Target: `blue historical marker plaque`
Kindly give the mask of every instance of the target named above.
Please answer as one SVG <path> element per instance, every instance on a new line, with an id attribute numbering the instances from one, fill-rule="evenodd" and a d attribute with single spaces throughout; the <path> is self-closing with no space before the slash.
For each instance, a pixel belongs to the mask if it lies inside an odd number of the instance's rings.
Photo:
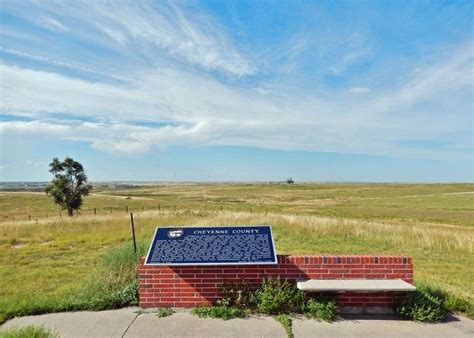
<path id="1" fill-rule="evenodd" d="M 277 262 L 271 228 L 267 224 L 257 226 L 236 226 L 214 227 L 157 228 L 145 262 L 146 265 L 222 265 L 247 264 L 276 264 Z"/>

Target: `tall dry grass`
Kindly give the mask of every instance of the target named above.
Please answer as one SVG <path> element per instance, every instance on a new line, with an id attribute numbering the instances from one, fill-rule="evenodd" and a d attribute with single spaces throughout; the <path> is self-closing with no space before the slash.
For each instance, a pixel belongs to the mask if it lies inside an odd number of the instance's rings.
<path id="1" fill-rule="evenodd" d="M 141 211 L 134 215 L 138 241 L 148 244 L 156 226 L 184 226 L 272 224 L 277 252 L 283 254 L 401 254 L 413 257 L 415 269 L 415 280 L 440 288 L 474 303 L 474 271 L 473 244 L 474 228 L 462 226 L 416 222 L 378 221 L 333 217 L 268 213 L 219 211 L 207 212 L 195 210 L 177 212 L 169 211 Z M 28 292 L 17 291 L 30 288 L 38 294 L 54 297 L 54 286 L 75 287 L 94 269 L 94 264 L 109 249 L 131 242 L 130 216 L 126 213 L 93 215 L 59 219 L 48 219 L 37 221 L 14 221 L 0 223 L 0 291 L 0 297 L 9 302 L 16 298 L 28 297 Z"/>

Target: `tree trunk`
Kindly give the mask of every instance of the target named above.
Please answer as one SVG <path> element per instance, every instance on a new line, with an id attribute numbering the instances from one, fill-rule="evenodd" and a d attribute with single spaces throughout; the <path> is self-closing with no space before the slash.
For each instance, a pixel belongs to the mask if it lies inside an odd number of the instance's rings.
<path id="1" fill-rule="evenodd" d="M 68 216 L 72 217 L 73 215 L 73 208 L 69 207 L 68 208 Z"/>

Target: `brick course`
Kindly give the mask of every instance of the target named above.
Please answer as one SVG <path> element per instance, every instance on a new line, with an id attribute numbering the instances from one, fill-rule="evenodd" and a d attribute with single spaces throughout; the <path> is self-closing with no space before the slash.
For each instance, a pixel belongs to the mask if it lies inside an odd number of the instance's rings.
<path id="1" fill-rule="evenodd" d="M 249 284 L 258 284 L 266 277 L 279 277 L 294 281 L 302 279 L 402 279 L 409 283 L 413 283 L 413 268 L 411 258 L 402 256 L 368 256 L 364 255 L 344 256 L 294 256 L 278 255 L 278 265 L 236 265 L 214 266 L 150 266 L 144 265 L 144 258 L 141 259 L 139 268 L 140 296 L 139 304 L 142 308 L 159 307 L 192 307 L 205 304 L 209 305 L 214 303 L 220 298 L 219 287 L 226 282 L 238 282 L 242 280 Z M 346 292 L 334 294 L 337 304 L 343 307 L 392 307 L 402 294 L 397 292 L 365 293 Z"/>

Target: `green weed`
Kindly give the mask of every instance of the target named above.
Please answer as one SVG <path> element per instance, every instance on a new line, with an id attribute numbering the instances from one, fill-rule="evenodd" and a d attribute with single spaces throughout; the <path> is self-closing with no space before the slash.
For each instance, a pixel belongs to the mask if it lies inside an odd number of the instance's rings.
<path id="1" fill-rule="evenodd" d="M 292 331 L 292 319 L 286 314 L 282 314 L 275 316 L 275 319 L 282 325 L 285 330 L 287 334 L 288 338 L 294 338 L 294 335 Z"/>
<path id="2" fill-rule="evenodd" d="M 264 279 L 261 285 L 255 292 L 254 296 L 258 312 L 266 314 L 277 314 L 297 312 L 303 303 L 305 295 L 304 292 L 298 289 L 297 288 L 295 283 L 291 283 L 285 279 L 281 279 L 279 278 L 270 278 Z"/>
<path id="3" fill-rule="evenodd" d="M 156 311 L 156 316 L 160 318 L 167 317 L 168 317 L 174 314 L 176 312 L 173 309 L 169 308 L 161 308 Z"/>
<path id="4" fill-rule="evenodd" d="M 445 320 L 446 313 L 444 303 L 444 297 L 439 291 L 435 291 L 423 286 L 418 286 L 416 291 L 407 296 L 396 309 L 396 312 L 401 316 L 415 321 L 426 322 L 436 322 Z"/>
<path id="5" fill-rule="evenodd" d="M 308 317 L 315 319 L 323 320 L 330 322 L 334 320 L 337 310 L 336 303 L 333 301 L 319 301 L 315 299 L 309 299 L 303 306 L 302 312 Z"/>
<path id="6" fill-rule="evenodd" d="M 219 288 L 222 298 L 218 301 L 218 305 L 230 307 L 245 308 L 250 308 L 254 306 L 254 291 L 255 287 L 248 284 L 242 279 L 239 283 L 225 283 Z"/>
<path id="7" fill-rule="evenodd" d="M 250 315 L 251 311 L 248 309 L 243 309 L 235 307 L 221 306 L 202 306 L 204 307 L 199 307 L 192 309 L 191 313 L 201 318 L 219 318 L 224 320 L 228 320 L 234 318 L 244 318 Z"/>

